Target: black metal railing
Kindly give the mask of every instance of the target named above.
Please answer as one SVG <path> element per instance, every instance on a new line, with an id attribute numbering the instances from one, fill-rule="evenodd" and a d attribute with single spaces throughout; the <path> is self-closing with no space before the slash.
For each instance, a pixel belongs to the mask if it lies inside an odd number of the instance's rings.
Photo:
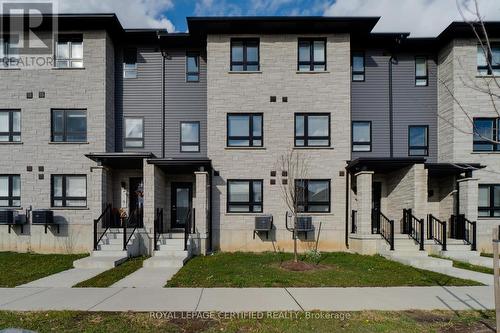
<path id="1" fill-rule="evenodd" d="M 357 232 L 357 212 L 356 210 L 352 210 L 351 215 L 351 232 L 352 234 L 356 234 Z"/>
<path id="2" fill-rule="evenodd" d="M 465 235 L 464 240 L 467 244 L 471 245 L 471 251 L 476 251 L 477 249 L 477 225 L 476 221 L 472 221 L 468 220 L 464 215 L 463 217 L 465 224 Z"/>
<path id="3" fill-rule="evenodd" d="M 372 209 L 372 227 L 374 224 L 374 218 L 378 224 L 378 233 L 387 241 L 390 246 L 390 250 L 393 251 L 394 249 L 394 221 L 390 219 L 377 209 Z M 372 233 L 373 231 L 375 229 L 372 229 Z"/>
<path id="4" fill-rule="evenodd" d="M 465 238 L 465 215 L 461 214 L 457 215 L 451 215 L 450 222 L 450 238 L 464 240 Z"/>
<path id="5" fill-rule="evenodd" d="M 190 207 L 187 214 L 184 225 L 184 251 L 188 251 L 188 247 L 189 235 L 195 232 L 191 229 L 193 228 L 192 217 L 195 210 Z"/>
<path id="6" fill-rule="evenodd" d="M 111 204 L 107 204 L 104 209 L 102 213 L 98 218 L 94 220 L 93 235 L 94 242 L 93 246 L 94 250 L 98 250 L 98 245 L 101 240 L 109 229 L 110 227 L 110 223 L 112 219 L 112 206 Z M 99 234 L 100 229 L 101 230 L 101 234 Z M 100 223 L 100 227 L 99 229 L 99 225 Z"/>
<path id="7" fill-rule="evenodd" d="M 447 226 L 446 222 L 440 220 L 435 217 L 431 214 L 428 215 L 427 237 L 429 240 L 433 240 L 442 246 L 442 251 L 447 251 Z"/>
<path id="8" fill-rule="evenodd" d="M 129 243 L 133 235 L 137 229 L 138 227 L 142 227 L 143 225 L 143 212 L 142 208 L 136 208 L 130 215 L 123 223 L 123 250 L 126 251 Z M 128 236 L 127 232 L 127 228 L 133 228 L 132 232 Z"/>
<path id="9" fill-rule="evenodd" d="M 158 247 L 159 239 L 164 232 L 163 217 L 163 209 L 161 208 L 157 208 L 156 213 L 156 215 L 154 221 L 154 250 L 158 252 Z"/>
<path id="10" fill-rule="evenodd" d="M 416 241 L 419 245 L 419 250 L 424 251 L 424 219 L 419 219 L 413 215 L 411 209 L 403 209 L 403 233 L 407 234 Z"/>

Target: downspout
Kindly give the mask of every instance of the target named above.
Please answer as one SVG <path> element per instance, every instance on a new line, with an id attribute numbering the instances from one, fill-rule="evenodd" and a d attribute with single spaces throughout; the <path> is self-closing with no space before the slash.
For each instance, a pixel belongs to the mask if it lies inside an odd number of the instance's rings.
<path id="1" fill-rule="evenodd" d="M 390 157 L 392 158 L 394 157 L 393 138 L 393 62 L 396 58 L 392 54 L 389 60 L 389 125 L 390 153 Z"/>
<path id="2" fill-rule="evenodd" d="M 161 96 L 162 101 L 161 105 L 162 111 L 162 120 L 161 124 L 162 128 L 162 158 L 165 158 L 166 153 L 165 155 L 166 150 L 165 146 L 165 142 L 166 134 L 165 136 L 166 126 L 165 116 L 166 116 L 165 90 L 166 86 L 165 81 L 166 59 L 167 55 L 164 50 L 161 51 L 162 55 L 162 82 L 161 87 L 162 91 Z"/>
<path id="3" fill-rule="evenodd" d="M 345 213 L 345 244 L 347 249 L 349 249 L 349 207 L 349 193 L 350 173 L 346 167 L 346 194 L 345 192 L 346 198 L 346 203 L 345 208 L 346 206 Z"/>

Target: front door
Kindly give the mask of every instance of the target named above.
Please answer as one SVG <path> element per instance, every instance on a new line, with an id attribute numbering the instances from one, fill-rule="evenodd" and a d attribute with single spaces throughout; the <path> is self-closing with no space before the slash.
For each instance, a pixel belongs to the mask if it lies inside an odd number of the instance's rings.
<path id="1" fill-rule="evenodd" d="M 192 218 L 189 213 L 191 209 L 192 205 L 192 183 L 172 183 L 171 208 L 171 212 L 172 228 L 184 228 L 185 225 L 188 218 Z"/>
<path id="2" fill-rule="evenodd" d="M 133 177 L 129 179 L 129 216 L 133 214 L 134 218 L 131 221 L 132 226 L 142 227 L 143 222 L 142 219 L 144 200 L 144 191 L 143 178 L 139 177 Z"/>

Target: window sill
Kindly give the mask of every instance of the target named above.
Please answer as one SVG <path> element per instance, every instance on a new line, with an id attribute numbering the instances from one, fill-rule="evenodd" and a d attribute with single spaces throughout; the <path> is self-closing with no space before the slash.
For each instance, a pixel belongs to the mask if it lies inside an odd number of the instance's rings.
<path id="1" fill-rule="evenodd" d="M 18 211 L 22 211 L 25 209 L 22 207 L 0 207 L 0 210 L 11 210 Z"/>
<path id="2" fill-rule="evenodd" d="M 330 71 L 296 71 L 296 74 L 330 74 Z"/>
<path id="3" fill-rule="evenodd" d="M 53 145 L 57 145 L 61 144 L 62 145 L 87 145 L 91 143 L 87 142 L 56 142 L 50 141 L 49 144 Z"/>
<path id="4" fill-rule="evenodd" d="M 265 150 L 268 148 L 264 147 L 226 147 L 223 149 L 228 150 Z"/>
<path id="5" fill-rule="evenodd" d="M 228 74 L 262 74 L 262 71 L 228 71 Z"/>
<path id="6" fill-rule="evenodd" d="M 334 147 L 317 147 L 312 146 L 308 147 L 293 147 L 293 150 L 334 150 Z"/>
<path id="7" fill-rule="evenodd" d="M 496 154 L 500 154 L 500 151 L 474 151 L 470 153 L 473 154 L 491 154 L 495 155 Z"/>
<path id="8" fill-rule="evenodd" d="M 25 143 L 22 142 L 0 142 L 0 145 L 21 145 Z"/>
<path id="9" fill-rule="evenodd" d="M 267 215 L 264 213 L 253 213 L 255 212 L 249 213 L 231 213 L 227 212 L 223 215 L 228 216 L 262 216 Z"/>
<path id="10" fill-rule="evenodd" d="M 86 68 L 84 67 L 70 67 L 66 68 L 58 67 L 52 67 L 52 70 L 86 70 Z"/>
<path id="11" fill-rule="evenodd" d="M 485 75 L 478 74 L 474 77 L 479 78 L 491 78 L 498 77 L 498 75 L 485 74 Z"/>
<path id="12" fill-rule="evenodd" d="M 0 70 L 10 71 L 11 70 L 17 71 L 22 69 L 19 67 L 0 67 Z"/>
<path id="13" fill-rule="evenodd" d="M 50 210 L 60 211 L 69 210 L 90 210 L 89 207 L 51 207 Z"/>

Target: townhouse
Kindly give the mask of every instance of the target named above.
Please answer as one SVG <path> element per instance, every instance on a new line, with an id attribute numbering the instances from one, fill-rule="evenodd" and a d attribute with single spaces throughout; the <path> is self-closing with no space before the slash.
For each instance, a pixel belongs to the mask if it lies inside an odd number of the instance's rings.
<path id="1" fill-rule="evenodd" d="M 497 145 L 486 139 L 498 140 L 498 115 L 485 95 L 467 85 L 464 76 L 480 86 L 493 79 L 468 25 L 453 23 L 436 38 L 412 38 L 406 33 L 371 33 L 379 18 L 256 17 L 238 18 L 188 18 L 189 33 L 123 29 L 115 15 L 58 15 L 59 30 L 55 37 L 54 67 L 29 70 L 6 64 L 0 71 L 5 98 L 0 101 L 0 152 L 4 157 L 0 163 L 0 205 L 0 250 L 51 252 L 87 252 L 117 258 L 143 253 L 154 254 L 154 262 L 217 250 L 240 251 L 292 250 L 293 240 L 282 190 L 290 185 L 302 194 L 297 205 L 308 226 L 298 233 L 300 250 L 342 251 L 348 249 L 362 253 L 376 253 L 387 247 L 397 248 L 396 238 L 413 239 L 416 251 L 443 249 L 443 241 L 464 245 L 464 249 L 488 250 L 491 229 L 500 223 L 500 182 L 496 160 Z M 307 162 L 307 172 L 299 179 L 279 168 L 280 158 L 292 154 Z M 491 39 L 499 35 L 497 23 L 487 23 Z M 490 57 L 497 60 L 500 49 L 494 44 Z M 8 37 L 3 39 L 4 50 L 10 50 Z M 463 109 L 470 110 L 470 122 Z"/>

